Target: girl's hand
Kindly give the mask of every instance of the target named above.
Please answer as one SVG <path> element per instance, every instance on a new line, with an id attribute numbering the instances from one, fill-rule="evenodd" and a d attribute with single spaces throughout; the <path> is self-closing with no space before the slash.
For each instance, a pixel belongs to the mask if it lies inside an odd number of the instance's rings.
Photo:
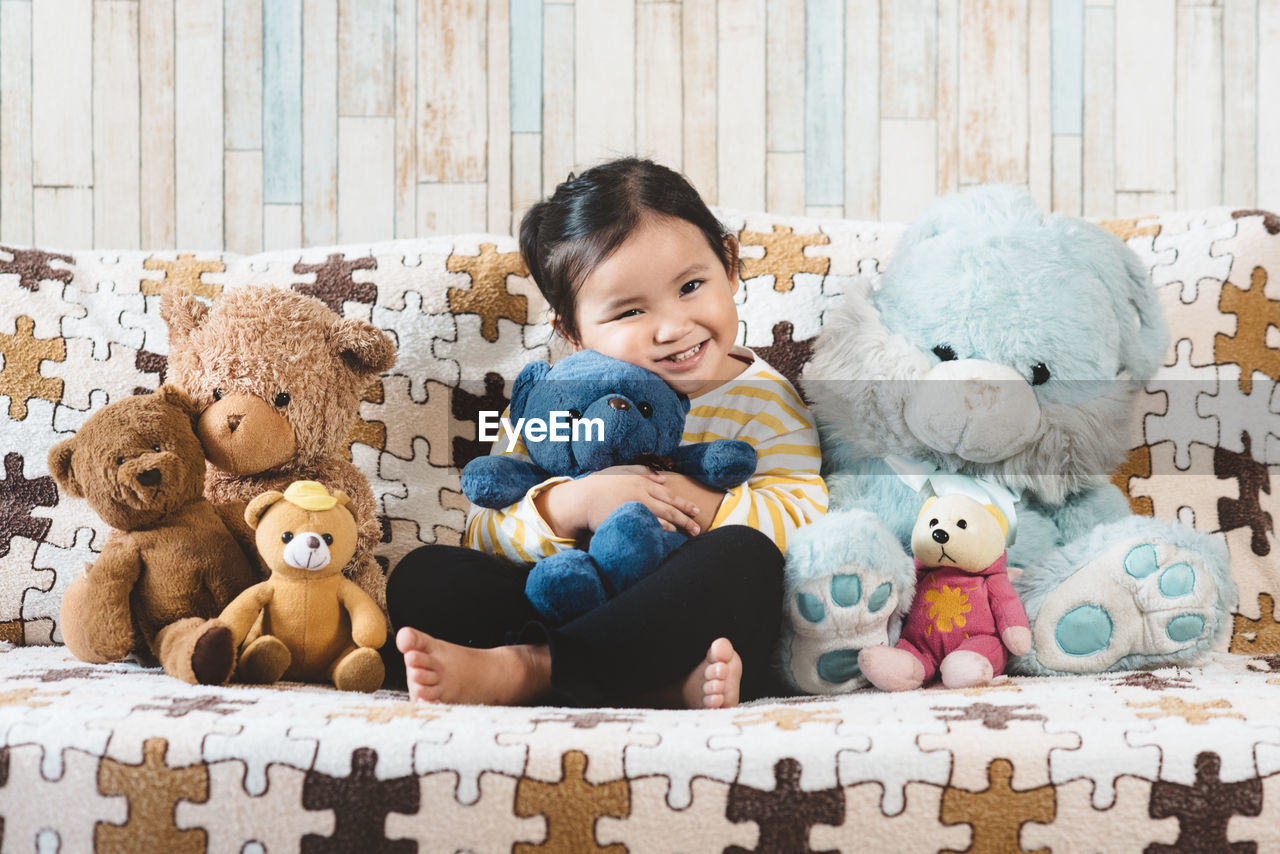
<path id="1" fill-rule="evenodd" d="M 612 466 L 575 480 L 554 485 L 538 495 L 534 501 L 540 513 L 557 536 L 572 539 L 596 530 L 611 513 L 624 503 L 638 501 L 650 509 L 658 519 L 664 529 L 670 531 L 681 529 L 694 536 L 701 530 L 696 520 L 700 509 L 694 502 L 680 496 L 666 486 L 667 476 L 640 465 Z"/>

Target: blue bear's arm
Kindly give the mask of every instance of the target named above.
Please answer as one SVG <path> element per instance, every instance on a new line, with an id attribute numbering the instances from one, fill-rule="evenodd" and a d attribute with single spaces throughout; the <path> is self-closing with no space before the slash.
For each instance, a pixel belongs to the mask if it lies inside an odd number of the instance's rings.
<path id="1" fill-rule="evenodd" d="M 756 452 L 749 444 L 740 440 L 721 439 L 710 442 L 679 446 L 671 455 L 677 471 L 695 478 L 714 488 L 724 490 L 744 482 L 754 473 L 758 460 Z"/>
<path id="2" fill-rule="evenodd" d="M 517 502 L 533 487 L 547 479 L 549 475 L 546 471 L 530 462 L 507 457 L 487 456 L 477 458 L 468 463 L 462 474 L 461 483 L 464 494 L 476 505 L 492 509 L 501 509 Z"/>

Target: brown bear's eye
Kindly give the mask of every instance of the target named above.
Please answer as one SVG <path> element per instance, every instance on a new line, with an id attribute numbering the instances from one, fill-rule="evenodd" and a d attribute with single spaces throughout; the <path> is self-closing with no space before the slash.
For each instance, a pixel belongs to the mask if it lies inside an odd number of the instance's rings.
<path id="1" fill-rule="evenodd" d="M 294 538 L 293 532 L 284 532 L 281 536 L 282 541 L 287 544 Z"/>
<path id="2" fill-rule="evenodd" d="M 221 400 L 223 395 L 221 388 L 215 388 L 213 391 L 213 397 L 215 401 Z"/>
<path id="3" fill-rule="evenodd" d="M 290 396 L 287 392 L 281 392 L 276 395 L 273 402 L 275 406 L 280 407 L 287 406 L 291 399 Z"/>
<path id="4" fill-rule="evenodd" d="M 323 535 L 323 539 L 326 545 L 332 545 L 333 541 L 333 538 L 331 534 L 326 533 Z"/>
<path id="5" fill-rule="evenodd" d="M 125 457 L 121 456 L 120 456 L 116 458 L 116 464 L 119 465 L 123 465 L 125 461 Z"/>
<path id="6" fill-rule="evenodd" d="M 156 444 L 152 446 L 152 450 L 155 452 L 160 452 L 162 447 L 158 444 Z"/>

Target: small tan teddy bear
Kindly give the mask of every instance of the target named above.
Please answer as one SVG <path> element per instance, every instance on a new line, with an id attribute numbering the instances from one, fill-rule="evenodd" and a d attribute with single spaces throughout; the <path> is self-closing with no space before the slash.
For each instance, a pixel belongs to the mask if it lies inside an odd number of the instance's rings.
<path id="1" fill-rule="evenodd" d="M 251 501 L 245 512 L 245 521 L 253 528 L 260 558 L 271 571 L 270 578 L 244 591 L 223 612 L 220 619 L 230 627 L 237 648 L 250 636 L 261 614 L 260 632 L 242 649 L 235 676 L 241 682 L 264 684 L 282 680 L 314 682 L 329 681 L 342 690 L 372 692 L 382 685 L 385 669 L 378 651 L 386 639 L 385 619 L 375 600 L 340 572 L 356 551 L 357 527 L 348 496 L 339 489 L 332 494 L 319 482 L 295 481 L 284 492 L 268 491 Z"/>

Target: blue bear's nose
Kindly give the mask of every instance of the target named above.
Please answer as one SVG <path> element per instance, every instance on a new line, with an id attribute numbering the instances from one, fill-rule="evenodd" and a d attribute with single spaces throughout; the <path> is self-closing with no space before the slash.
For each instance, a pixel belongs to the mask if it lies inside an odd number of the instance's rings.
<path id="1" fill-rule="evenodd" d="M 608 405 L 613 409 L 619 411 L 626 411 L 630 409 L 630 403 L 621 397 L 613 397 L 608 400 Z"/>

